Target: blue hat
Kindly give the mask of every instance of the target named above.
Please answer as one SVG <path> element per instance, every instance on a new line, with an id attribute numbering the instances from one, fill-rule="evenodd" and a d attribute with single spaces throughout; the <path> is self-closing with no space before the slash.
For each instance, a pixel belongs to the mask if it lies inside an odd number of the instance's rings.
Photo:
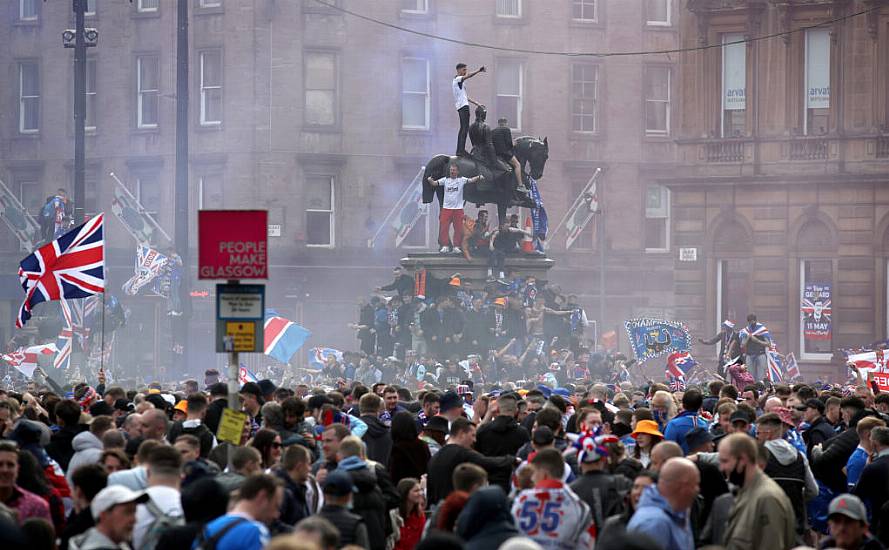
<path id="1" fill-rule="evenodd" d="M 325 494 L 329 494 L 335 496 L 345 496 L 351 493 L 358 492 L 349 473 L 345 471 L 337 469 L 329 473 L 324 481 L 322 489 Z"/>
<path id="2" fill-rule="evenodd" d="M 449 391 L 444 393 L 440 399 L 440 411 L 443 413 L 449 410 L 456 408 L 462 407 L 463 403 L 462 399 L 455 391 Z"/>
<path id="3" fill-rule="evenodd" d="M 545 398 L 549 399 L 549 398 L 552 394 L 552 390 L 550 387 L 543 384 L 539 384 L 537 388 L 544 396 Z"/>

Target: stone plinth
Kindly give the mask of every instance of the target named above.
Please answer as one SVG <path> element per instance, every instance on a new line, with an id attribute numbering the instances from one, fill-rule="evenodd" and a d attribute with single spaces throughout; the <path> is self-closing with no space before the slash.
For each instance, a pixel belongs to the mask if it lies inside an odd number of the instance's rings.
<path id="1" fill-rule="evenodd" d="M 479 288 L 483 287 L 487 277 L 488 257 L 477 257 L 469 262 L 461 255 L 450 254 L 446 255 L 433 252 L 411 253 L 400 260 L 401 265 L 410 272 L 421 269 L 425 269 L 436 278 L 450 278 L 454 273 L 459 273 L 464 284 L 469 283 L 472 287 Z M 548 271 L 555 265 L 555 261 L 542 255 L 521 255 L 507 256 L 504 270 L 507 274 L 510 272 L 523 277 L 533 276 L 540 280 L 546 280 Z"/>

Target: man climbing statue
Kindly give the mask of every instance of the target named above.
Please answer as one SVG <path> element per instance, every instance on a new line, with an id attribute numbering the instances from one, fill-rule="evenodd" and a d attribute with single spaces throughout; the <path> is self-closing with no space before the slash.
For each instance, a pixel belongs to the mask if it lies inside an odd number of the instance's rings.
<path id="1" fill-rule="evenodd" d="M 492 136 L 493 146 L 497 157 L 504 162 L 510 164 L 512 167 L 518 190 L 524 190 L 524 184 L 522 178 L 522 173 L 520 164 L 514 154 L 513 140 L 507 117 L 502 117 L 498 119 L 498 127 L 492 131 Z"/>

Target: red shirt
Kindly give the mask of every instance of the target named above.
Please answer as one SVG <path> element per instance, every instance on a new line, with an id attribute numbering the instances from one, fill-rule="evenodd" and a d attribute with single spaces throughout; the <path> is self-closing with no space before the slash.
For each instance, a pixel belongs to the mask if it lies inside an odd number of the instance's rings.
<path id="1" fill-rule="evenodd" d="M 423 533 L 426 518 L 424 512 L 411 514 L 406 520 L 400 531 L 400 537 L 393 550 L 413 550 L 420 540 Z"/>

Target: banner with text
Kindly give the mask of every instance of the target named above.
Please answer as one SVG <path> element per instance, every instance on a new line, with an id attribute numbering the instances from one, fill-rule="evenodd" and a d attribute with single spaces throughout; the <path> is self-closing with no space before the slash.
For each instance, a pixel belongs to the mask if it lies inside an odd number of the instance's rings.
<path id="1" fill-rule="evenodd" d="M 198 215 L 198 279 L 268 279 L 268 270 L 267 241 L 268 237 L 267 218 L 267 210 L 199 210 Z"/>
<path id="2" fill-rule="evenodd" d="M 805 340 L 830 340 L 832 333 L 832 313 L 831 288 L 830 284 L 807 283 L 804 287 L 801 303 L 801 314 L 803 321 L 803 332 Z"/>
<path id="3" fill-rule="evenodd" d="M 660 356 L 667 353 L 690 351 L 691 343 L 688 328 L 683 324 L 678 322 L 647 318 L 627 320 L 625 325 L 629 342 L 636 358 L 640 362 Z"/>
<path id="4" fill-rule="evenodd" d="M 743 41 L 745 36 L 739 33 L 723 34 L 723 110 L 746 110 L 746 45 Z"/>

